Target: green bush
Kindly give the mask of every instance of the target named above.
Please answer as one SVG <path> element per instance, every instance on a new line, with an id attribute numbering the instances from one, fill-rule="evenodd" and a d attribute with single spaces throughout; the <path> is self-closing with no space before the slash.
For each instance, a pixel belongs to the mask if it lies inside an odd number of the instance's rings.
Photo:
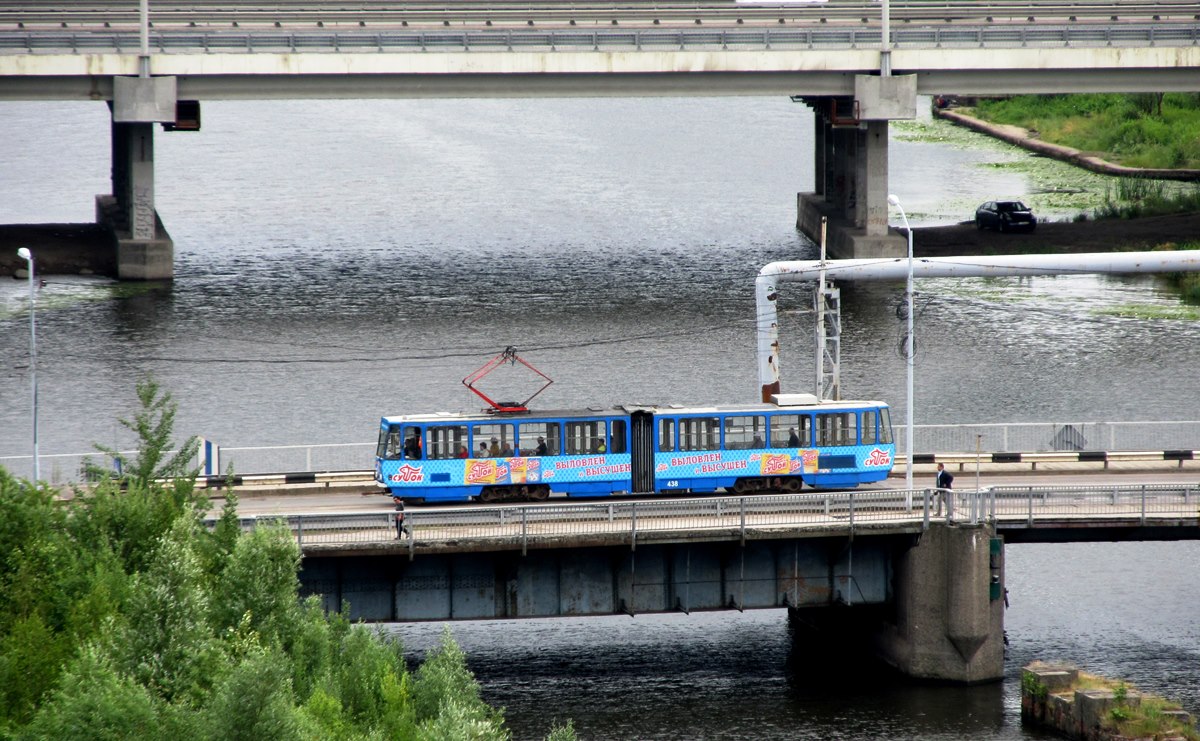
<path id="1" fill-rule="evenodd" d="M 138 385 L 142 409 L 129 426 L 140 438 L 140 453 L 125 475 L 103 475 L 69 502 L 0 470 L 0 739 L 68 738 L 165 740 L 192 739 L 507 739 L 502 714 L 484 704 L 462 653 L 447 631 L 441 645 L 413 675 L 408 672 L 399 642 L 336 615 L 326 617 L 317 599 L 298 599 L 299 549 L 288 531 L 275 526 L 241 534 L 232 497 L 214 528 L 202 524 L 209 503 L 194 488 L 195 473 L 167 454 L 175 406 L 151 381 Z"/>

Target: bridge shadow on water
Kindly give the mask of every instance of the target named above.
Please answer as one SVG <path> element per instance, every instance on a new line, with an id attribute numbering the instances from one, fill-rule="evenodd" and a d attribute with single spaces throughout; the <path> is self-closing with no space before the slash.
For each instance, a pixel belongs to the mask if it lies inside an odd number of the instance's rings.
<path id="1" fill-rule="evenodd" d="M 798 621 L 779 609 L 681 614 L 463 622 L 451 624 L 451 630 L 468 655 L 469 666 L 479 679 L 485 701 L 504 708 L 508 724 L 516 739 L 543 739 L 553 723 L 572 719 L 581 739 L 920 739 L 940 741 L 971 738 L 1006 739 L 1028 738 L 1019 726 L 1008 682 L 966 687 L 927 685 L 900 676 L 864 655 L 867 642 L 851 626 L 878 617 L 848 618 L 858 607 L 807 611 Z M 441 623 L 395 624 L 391 629 L 405 641 L 406 654 L 414 661 L 439 640 Z"/>

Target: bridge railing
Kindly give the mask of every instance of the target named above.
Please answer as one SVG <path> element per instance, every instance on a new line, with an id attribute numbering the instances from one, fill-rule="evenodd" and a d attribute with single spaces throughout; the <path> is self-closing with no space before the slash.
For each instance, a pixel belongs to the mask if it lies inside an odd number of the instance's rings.
<path id="1" fill-rule="evenodd" d="M 409 31 L 250 31 L 153 29 L 149 41 L 152 53 L 241 53 L 459 51 L 531 50 L 673 49 L 846 49 L 879 46 L 881 35 L 879 28 L 825 28 L 811 27 L 734 29 L 532 30 Z M 1153 24 L 1071 25 L 1050 26 L 1030 25 L 929 26 L 891 31 L 896 48 L 974 48 L 1182 46 L 1200 44 L 1200 25 L 1193 22 L 1162 22 Z M 0 36 L 0 53 L 136 53 L 141 47 L 138 31 L 9 31 Z"/>
<path id="2" fill-rule="evenodd" d="M 263 523 L 284 524 L 303 546 L 359 544 L 395 540 L 410 551 L 422 546 L 451 541 L 504 550 L 563 545 L 627 543 L 634 549 L 641 542 L 661 540 L 686 532 L 742 541 L 780 530 L 837 531 L 881 524 L 906 524 L 918 529 L 928 524 L 934 501 L 932 489 L 813 493 L 780 495 L 598 501 L 502 505 L 479 507 L 422 507 L 405 510 L 406 534 L 396 529 L 395 512 L 359 514 L 268 515 L 243 520 L 243 527 L 256 527 Z"/>
<path id="3" fill-rule="evenodd" d="M 1200 525 L 1200 484 L 1145 484 L 1133 485 L 1050 487 L 1044 486 L 994 486 L 971 495 L 974 499 L 975 521 L 984 516 L 994 523 L 1009 525 L 1023 522 L 1028 527 L 1034 527 L 1039 522 L 1099 521 L 1106 520 L 1136 520 L 1142 525 L 1165 518 L 1191 519 L 1195 525 Z"/>
<path id="4" fill-rule="evenodd" d="M 1200 440 L 1200 421 L 1087 422 L 914 425 L 914 447 L 918 454 L 974 454 L 977 449 L 984 455 L 1000 453 L 1040 453 L 1082 451 L 1151 451 L 1194 450 Z M 230 469 L 241 475 L 261 474 L 362 472 L 368 478 L 374 462 L 375 442 L 271 446 L 220 447 L 217 460 L 198 463 L 211 469 L 201 474 L 222 475 Z M 80 482 L 84 459 L 103 465 L 111 465 L 100 453 L 83 453 L 42 455 L 39 459 L 42 478 L 54 484 Z M 31 455 L 0 456 L 0 464 L 17 476 L 32 475 Z M 896 427 L 898 451 L 903 457 L 905 438 L 902 428 Z M 136 455 L 135 451 L 122 451 L 127 457 Z"/>
<path id="5" fill-rule="evenodd" d="M 283 523 L 295 536 L 302 547 L 334 547 L 395 542 L 412 556 L 417 550 L 448 544 L 473 550 L 498 550 L 624 544 L 635 550 L 639 543 L 695 538 L 746 540 L 779 536 L 843 534 L 869 528 L 927 529 L 932 522 L 971 524 L 990 522 L 1000 527 L 1080 527 L 1119 524 L 1200 524 L 1200 484 L 1165 484 L 1086 487 L 1004 486 L 950 492 L 931 489 L 815 493 L 737 497 L 573 502 L 475 507 L 411 508 L 405 512 L 405 531 L 396 530 L 395 513 L 265 516 L 243 521 L 245 528 L 267 523 Z M 946 494 L 940 514 L 937 499 Z"/>

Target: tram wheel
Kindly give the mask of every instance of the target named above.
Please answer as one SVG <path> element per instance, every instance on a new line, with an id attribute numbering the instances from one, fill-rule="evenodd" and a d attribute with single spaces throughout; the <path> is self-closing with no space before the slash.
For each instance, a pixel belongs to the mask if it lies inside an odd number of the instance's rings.
<path id="1" fill-rule="evenodd" d="M 749 481 L 743 478 L 740 478 L 735 481 L 733 488 L 734 494 L 743 495 L 751 491 L 752 487 Z"/>
<path id="2" fill-rule="evenodd" d="M 497 501 L 501 498 L 495 487 L 483 487 L 480 494 L 480 501 L 485 502 L 493 502 Z"/>
<path id="3" fill-rule="evenodd" d="M 797 477 L 795 478 L 788 478 L 783 483 L 783 490 L 789 493 L 796 493 L 800 492 L 803 484 L 803 480 Z"/>
<path id="4" fill-rule="evenodd" d="M 549 498 L 550 490 L 548 486 L 544 485 L 530 487 L 529 494 L 529 498 L 534 501 L 543 501 Z"/>

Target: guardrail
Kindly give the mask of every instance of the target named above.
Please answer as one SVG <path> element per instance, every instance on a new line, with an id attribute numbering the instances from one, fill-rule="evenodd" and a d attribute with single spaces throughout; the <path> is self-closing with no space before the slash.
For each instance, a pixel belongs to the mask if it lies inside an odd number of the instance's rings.
<path id="1" fill-rule="evenodd" d="M 1200 438 L 1200 421 L 1131 422 L 1008 423 L 916 425 L 914 445 L 919 452 L 914 457 L 914 464 L 943 463 L 962 466 L 975 465 L 977 458 L 982 463 L 1027 463 L 1036 469 L 1038 463 L 1078 461 L 1103 464 L 1134 461 L 1183 461 L 1200 459 L 1194 447 Z M 333 477 L 370 479 L 376 444 L 360 443 L 225 447 L 211 446 L 220 452 L 214 460 L 199 461 L 202 473 L 208 474 L 202 483 L 220 484 L 225 478 L 216 474 L 233 469 L 235 485 L 303 483 L 331 481 Z M 100 464 L 104 457 L 96 452 L 40 455 L 40 473 L 52 484 L 80 482 L 84 459 Z M 32 474 L 31 455 L 0 456 L 0 465 L 19 476 Z M 904 435 L 898 434 L 897 466 L 905 465 Z M 121 451 L 125 456 L 134 457 L 137 451 Z"/>
<path id="2" fill-rule="evenodd" d="M 735 5 L 728 0 L 702 0 L 642 3 L 589 0 L 585 2 L 509 0 L 441 3 L 376 0 L 326 0 L 315 6 L 296 2 L 259 3 L 252 0 L 231 0 L 187 2 L 176 0 L 154 0 L 151 9 L 154 23 L 319 23 L 356 22 L 473 23 L 529 23 L 690 21 L 713 22 L 764 19 L 865 22 L 880 19 L 879 0 L 842 0 L 802 5 Z M 891 17 L 896 22 L 1002 19 L 1057 17 L 1068 19 L 1121 16 L 1143 18 L 1195 13 L 1194 6 L 1185 0 L 1100 2 L 1079 3 L 1069 0 L 973 1 L 891 0 Z M 139 20 L 137 4 L 124 0 L 81 0 L 74 3 L 50 3 L 33 0 L 0 0 L 0 18 L 7 16 L 28 23 L 135 23 Z"/>
<path id="3" fill-rule="evenodd" d="M 639 543 L 705 539 L 740 540 L 781 536 L 821 536 L 873 528 L 920 531 L 936 522 L 975 524 L 991 521 L 999 528 L 1048 526 L 1061 527 L 1065 521 L 1079 528 L 1122 522 L 1200 525 L 1200 484 L 1081 487 L 990 487 L 978 490 L 888 490 L 662 500 L 606 501 L 406 509 L 407 534 L 396 530 L 395 512 L 336 515 L 263 516 L 242 521 L 244 527 L 283 523 L 294 534 L 301 547 L 314 551 L 367 547 L 405 550 L 412 559 L 417 551 L 518 550 L 556 546 L 627 545 L 634 550 Z M 944 510 L 938 503 L 944 494 Z"/>
<path id="4" fill-rule="evenodd" d="M 803 49 L 816 50 L 878 47 L 882 38 L 879 28 L 814 28 L 582 30 L 383 31 L 315 31 L 155 30 L 148 41 L 152 53 L 240 53 L 470 51 L 645 49 Z M 891 34 L 895 48 L 981 48 L 1152 46 L 1186 46 L 1200 44 L 1200 25 L 1193 21 L 1138 25 L 1038 26 L 937 26 L 895 29 Z M 137 31 L 24 31 L 0 34 L 0 53 L 139 53 L 141 41 Z"/>

